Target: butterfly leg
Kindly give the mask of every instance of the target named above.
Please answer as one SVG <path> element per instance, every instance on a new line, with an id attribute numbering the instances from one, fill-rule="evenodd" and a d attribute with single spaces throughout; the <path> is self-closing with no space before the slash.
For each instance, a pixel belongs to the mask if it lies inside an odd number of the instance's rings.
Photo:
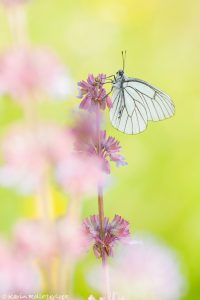
<path id="1" fill-rule="evenodd" d="M 106 99 L 112 92 L 113 91 L 113 87 L 112 87 L 109 93 L 108 93 L 104 96 L 102 100 Z"/>
<path id="2" fill-rule="evenodd" d="M 116 78 L 115 75 L 109 75 L 111 76 L 107 76 L 106 79 L 110 78 L 114 78 L 110 80 L 109 83 L 113 83 L 116 82 Z"/>

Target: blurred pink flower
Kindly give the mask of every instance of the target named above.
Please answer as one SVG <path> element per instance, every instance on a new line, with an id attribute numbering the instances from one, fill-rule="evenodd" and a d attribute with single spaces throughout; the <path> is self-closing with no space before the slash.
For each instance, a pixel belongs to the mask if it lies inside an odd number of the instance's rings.
<path id="1" fill-rule="evenodd" d="M 93 76 L 95 75 L 90 74 L 87 79 L 87 81 L 82 81 L 78 83 L 79 93 L 78 98 L 82 98 L 82 102 L 80 104 L 80 108 L 90 111 L 96 111 L 96 109 L 101 109 L 105 111 L 106 107 L 111 108 L 112 106 L 112 102 L 110 98 L 107 94 L 105 89 L 103 86 L 105 83 L 106 79 L 106 75 L 104 74 L 100 74 L 96 77 Z"/>
<path id="2" fill-rule="evenodd" d="M 86 253 L 85 248 L 86 250 L 87 238 L 83 231 L 81 226 L 74 220 L 69 219 L 65 217 L 57 219 L 55 226 L 56 240 L 57 244 L 58 252 L 61 256 L 61 257 L 65 258 L 72 263 L 72 261 L 74 261 L 78 259 Z"/>
<path id="3" fill-rule="evenodd" d="M 5 294 L 21 294 L 21 295 L 25 294 L 36 293 L 41 291 L 41 279 L 39 271 L 34 263 L 33 263 L 28 259 L 26 257 L 20 256 L 14 251 L 8 247 L 9 246 L 1 241 L 0 244 L 0 295 Z"/>
<path id="4" fill-rule="evenodd" d="M 103 238 L 101 237 L 99 216 L 98 215 L 94 215 L 89 218 L 86 218 L 83 223 L 83 227 L 87 236 L 88 236 L 89 241 L 91 241 L 94 243 L 93 248 L 95 254 L 97 258 L 102 257 L 102 250 L 106 256 L 113 256 L 113 249 L 117 241 L 120 241 L 127 240 L 130 234 L 129 229 L 129 223 L 120 216 L 116 215 L 115 216 L 111 222 L 109 222 L 109 219 L 105 217 L 104 220 L 104 236 Z"/>
<path id="5" fill-rule="evenodd" d="M 13 256 L 13 260 L 11 269 L 12 277 L 12 288 L 11 292 L 17 294 L 22 294 L 28 295 L 26 294 L 41 292 L 42 288 L 42 279 L 39 270 L 36 265 L 31 261 L 30 261 L 25 258 L 21 257 Z"/>
<path id="6" fill-rule="evenodd" d="M 143 236 L 145 237 L 141 237 L 142 243 L 132 243 L 124 245 L 120 248 L 121 251 L 116 255 L 110 270 L 111 285 L 113 290 L 123 295 L 128 299 L 134 299 L 147 300 L 151 299 L 156 300 L 177 300 L 181 298 L 185 292 L 186 286 L 186 282 L 184 277 L 181 273 L 179 264 L 176 256 L 170 249 L 153 239 Z M 103 292 L 103 287 L 99 284 L 102 274 L 100 270 L 93 270 L 89 275 L 88 279 L 93 287 Z"/>
<path id="7" fill-rule="evenodd" d="M 39 260 L 41 262 L 48 263 L 57 253 L 57 242 L 55 233 L 55 229 L 52 223 L 47 223 L 43 221 L 35 220 L 25 220 L 16 224 L 14 232 L 14 238 L 15 250 L 22 255 L 31 258 Z"/>
<path id="8" fill-rule="evenodd" d="M 39 93 L 47 93 L 47 94 L 51 91 L 55 94 L 56 87 L 63 76 L 63 67 L 60 63 L 57 58 L 50 50 L 41 48 L 36 49 L 28 48 L 14 48 L 3 54 L 0 57 L 0 84 L 1 88 L 4 92 L 9 94 L 16 100 L 21 102 L 26 101 L 31 98 L 32 95 L 36 95 Z"/>
<path id="9" fill-rule="evenodd" d="M 75 119 L 74 125 L 71 130 L 72 134 L 74 138 L 74 146 L 75 150 L 81 153 L 88 153 L 88 148 L 91 143 L 93 143 L 94 138 L 95 140 L 96 131 L 95 124 L 96 120 L 92 113 L 91 115 L 90 113 L 81 111 L 80 113 L 76 113 L 74 116 L 74 121 Z"/>
<path id="10" fill-rule="evenodd" d="M 26 127 L 22 125 L 15 125 L 9 130 L 2 143 L 5 164 L 0 169 L 0 184 L 7 186 L 17 186 L 21 192 L 29 192 L 38 188 L 40 182 L 45 172 L 49 167 L 57 165 L 62 160 L 66 159 L 71 153 L 73 146 L 72 136 L 63 128 L 55 124 L 41 124 L 34 128 L 34 132 L 31 128 Z"/>
<path id="11" fill-rule="evenodd" d="M 61 186 L 74 197 L 82 197 L 85 195 L 90 195 L 96 192 L 97 186 L 98 184 L 103 182 L 103 175 L 101 169 L 101 163 L 97 157 L 90 157 L 87 155 L 81 155 L 73 154 L 68 160 L 62 161 L 58 167 L 57 172 L 57 179 Z"/>
<path id="12" fill-rule="evenodd" d="M 86 253 L 87 238 L 80 225 L 79 225 L 73 220 L 64 217 L 56 220 L 56 222 L 49 223 L 43 221 L 35 220 L 25 220 L 20 222 L 15 226 L 14 235 L 14 244 L 16 253 L 18 253 L 22 256 L 27 257 L 31 259 L 35 259 L 41 263 L 48 264 L 53 258 L 58 257 L 67 258 L 70 262 L 75 261 L 79 258 Z"/>

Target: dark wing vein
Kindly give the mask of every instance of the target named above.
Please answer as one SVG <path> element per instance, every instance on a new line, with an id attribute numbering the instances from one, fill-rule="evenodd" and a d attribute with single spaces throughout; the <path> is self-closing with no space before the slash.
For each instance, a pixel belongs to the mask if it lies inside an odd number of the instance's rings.
<path id="1" fill-rule="evenodd" d="M 127 88 L 124 88 L 125 90 L 129 95 L 133 101 L 135 105 L 134 111 L 136 107 L 136 109 L 137 109 L 144 122 L 147 122 L 145 121 L 143 116 L 138 108 L 137 104 L 136 103 L 137 101 L 140 105 L 141 104 L 138 100 L 134 99 L 132 95 L 125 89 Z M 146 110 L 144 106 L 145 112 Z M 133 113 L 132 114 L 133 116 Z"/>
<path id="2" fill-rule="evenodd" d="M 152 106 L 153 104 L 154 112 L 156 113 L 158 120 L 162 120 L 163 119 L 162 116 L 159 115 L 158 111 L 155 106 L 155 102 L 160 107 L 160 111 L 161 111 L 164 118 L 167 118 L 174 114 L 174 110 L 173 109 L 174 105 L 172 101 L 170 101 L 170 99 L 166 94 L 150 85 L 145 82 L 141 81 L 142 82 L 138 81 L 130 80 L 127 82 L 136 82 L 141 83 L 148 86 L 149 88 L 153 89 L 154 93 L 153 97 L 151 97 L 147 94 L 143 92 L 142 92 L 135 87 L 128 85 L 125 87 L 133 89 L 138 95 L 140 98 L 143 104 L 145 103 L 147 107 L 149 113 L 152 120 L 154 119 L 152 114 L 151 109 L 148 104 L 148 100 L 144 98 L 146 97 L 151 100 Z M 160 103 L 156 98 L 156 95 L 160 99 Z M 163 110 L 165 109 L 166 111 Z M 162 106 L 161 104 L 162 102 Z"/>

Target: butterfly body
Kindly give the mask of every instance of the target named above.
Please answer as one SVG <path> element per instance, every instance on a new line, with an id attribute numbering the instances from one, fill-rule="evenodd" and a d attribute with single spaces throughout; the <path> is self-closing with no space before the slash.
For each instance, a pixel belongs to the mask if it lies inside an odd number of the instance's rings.
<path id="1" fill-rule="evenodd" d="M 125 133 L 130 134 L 136 134 L 144 131 L 147 127 L 148 121 L 157 121 L 165 119 L 170 117 L 175 113 L 175 108 L 173 103 L 170 97 L 159 89 L 142 80 L 135 78 L 131 78 L 125 75 L 123 70 L 119 70 L 116 74 L 112 83 L 112 97 L 113 105 L 110 111 L 110 119 L 113 126 L 119 130 Z"/>

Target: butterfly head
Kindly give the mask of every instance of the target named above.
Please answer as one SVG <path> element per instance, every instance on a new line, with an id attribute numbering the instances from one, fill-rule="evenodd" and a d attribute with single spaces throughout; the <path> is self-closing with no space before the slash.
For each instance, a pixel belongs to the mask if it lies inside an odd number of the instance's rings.
<path id="1" fill-rule="evenodd" d="M 123 77 L 124 73 L 124 71 L 122 70 L 120 70 L 116 73 L 117 77 Z"/>

